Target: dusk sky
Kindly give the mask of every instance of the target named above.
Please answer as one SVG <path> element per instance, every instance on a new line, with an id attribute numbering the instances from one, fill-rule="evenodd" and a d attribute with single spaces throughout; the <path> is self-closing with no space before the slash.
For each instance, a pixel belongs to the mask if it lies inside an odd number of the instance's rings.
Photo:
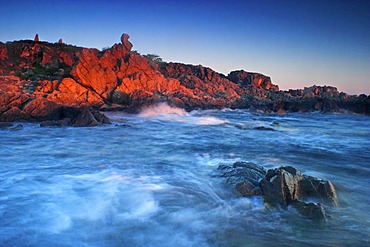
<path id="1" fill-rule="evenodd" d="M 351 0 L 293 1 L 288 0 L 224 1 L 102 1 L 93 0 L 87 1 L 78 0 L 70 1 L 8 1 L 0 0 L 0 41 L 4 42 L 23 39 L 33 39 L 37 32 L 42 41 L 56 42 L 61 38 L 68 44 L 101 49 L 119 42 L 122 32 L 128 33 L 135 49 L 142 54 L 152 53 L 160 55 L 165 61 L 179 62 L 205 66 L 227 75 L 230 71 L 242 69 L 249 71 L 262 73 L 271 77 L 274 83 L 279 85 L 281 89 L 300 88 L 313 85 L 332 85 L 350 94 L 370 93 L 370 1 Z"/>

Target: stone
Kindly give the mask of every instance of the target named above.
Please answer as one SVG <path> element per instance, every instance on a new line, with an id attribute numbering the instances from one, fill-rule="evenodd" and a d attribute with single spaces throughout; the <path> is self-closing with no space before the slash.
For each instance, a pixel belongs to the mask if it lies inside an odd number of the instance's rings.
<path id="1" fill-rule="evenodd" d="M 13 126 L 13 124 L 8 122 L 0 122 L 0 130 L 6 130 Z"/>
<path id="2" fill-rule="evenodd" d="M 258 130 L 267 131 L 274 131 L 276 130 L 270 127 L 260 126 L 256 127 L 252 129 Z"/>
<path id="3" fill-rule="evenodd" d="M 334 186 L 330 181 L 326 180 L 319 179 L 311 176 L 308 176 L 304 175 L 300 183 L 300 198 L 309 200 L 312 198 L 316 198 L 316 200 L 318 200 L 323 203 L 330 204 L 336 208 L 339 204 L 338 198 Z"/>
<path id="4" fill-rule="evenodd" d="M 35 42 L 39 42 L 39 36 L 40 35 L 36 34 L 34 40 Z"/>
<path id="5" fill-rule="evenodd" d="M 18 131 L 23 130 L 24 126 L 22 124 L 18 124 L 15 126 L 10 128 L 10 131 Z"/>
<path id="6" fill-rule="evenodd" d="M 126 49 L 127 51 L 131 51 L 131 50 L 133 46 L 131 42 L 127 40 L 131 37 L 128 34 L 124 33 L 121 35 L 121 42 Z"/>
<path id="7" fill-rule="evenodd" d="M 294 167 L 288 166 L 268 170 L 266 175 L 260 182 L 260 187 L 263 195 L 266 201 L 273 204 L 278 203 L 284 205 L 288 205 L 297 200 L 307 200 L 330 204 L 333 206 L 338 206 L 338 198 L 333 184 L 329 181 L 316 178 L 304 175 Z"/>
<path id="8" fill-rule="evenodd" d="M 103 124 L 109 124 L 111 123 L 110 119 L 103 114 L 91 108 L 84 106 L 82 107 L 61 107 L 60 112 L 60 118 L 56 120 L 50 120 L 42 121 L 40 124 L 41 127 L 61 127 L 65 126 L 82 127 L 91 127 Z"/>
<path id="9" fill-rule="evenodd" d="M 273 169 L 269 169 L 265 177 L 260 181 L 259 185 L 265 200 L 270 203 L 273 204 L 289 205 L 294 201 L 299 199 L 299 184 L 302 179 L 303 175 L 299 171 L 293 167 L 289 166 Z"/>
<path id="10" fill-rule="evenodd" d="M 60 105 L 59 105 L 52 101 L 40 97 L 35 99 L 31 101 L 23 108 L 23 112 L 30 116 L 29 120 L 38 121 L 46 120 L 51 119 L 59 119 L 60 113 Z"/>
<path id="11" fill-rule="evenodd" d="M 305 217 L 318 222 L 323 223 L 327 221 L 327 218 L 325 209 L 323 205 L 319 203 L 306 202 L 296 200 L 298 201 L 294 201 L 292 205 L 293 205 L 300 214 Z"/>
<path id="12" fill-rule="evenodd" d="M 235 162 L 232 166 L 228 165 L 222 165 L 217 168 L 222 174 L 221 176 L 225 178 L 228 185 L 235 188 L 236 192 L 242 196 L 247 196 L 260 195 L 261 193 L 259 186 L 259 180 L 265 176 L 266 172 L 264 168 L 253 163 L 249 162 Z"/>
<path id="13" fill-rule="evenodd" d="M 274 169 L 270 169 L 266 172 L 264 168 L 253 163 L 247 162 L 237 162 L 232 165 L 222 165 L 217 168 L 221 173 L 221 177 L 225 178 L 227 184 L 234 188 L 238 194 L 245 197 L 254 196 L 262 196 L 266 202 L 272 205 L 281 206 L 286 209 L 292 206 L 303 216 L 312 220 L 320 222 L 326 222 L 326 212 L 323 203 L 333 206 L 338 206 L 338 199 L 334 187 L 330 181 L 323 180 L 302 174 L 299 170 L 291 166 L 282 167 Z"/>

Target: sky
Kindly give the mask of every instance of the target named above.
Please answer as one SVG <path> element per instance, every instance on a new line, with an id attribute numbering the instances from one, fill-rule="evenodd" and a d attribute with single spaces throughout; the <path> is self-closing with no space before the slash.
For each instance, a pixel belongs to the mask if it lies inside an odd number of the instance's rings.
<path id="1" fill-rule="evenodd" d="M 0 0 L 0 42 L 27 39 L 33 39 L 37 32 L 42 41 L 57 42 L 61 37 L 65 43 L 86 47 L 101 49 L 120 42 L 121 33 L 128 33 L 134 49 L 143 54 L 157 54 L 165 61 L 179 62 L 196 65 L 201 64 L 226 75 L 231 71 L 243 69 L 252 72 L 257 72 L 270 76 L 274 84 L 278 84 L 281 89 L 308 87 L 312 85 L 331 85 L 350 94 L 370 94 L 370 0 L 247 0 L 210 1 L 205 0 L 171 1 L 144 0 L 118 1 L 100 0 L 48 1 Z"/>

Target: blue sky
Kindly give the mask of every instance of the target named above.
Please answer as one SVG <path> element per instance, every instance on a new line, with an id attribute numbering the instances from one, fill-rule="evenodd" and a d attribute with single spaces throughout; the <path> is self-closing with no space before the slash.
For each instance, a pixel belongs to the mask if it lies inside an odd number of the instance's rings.
<path id="1" fill-rule="evenodd" d="M 102 48 L 118 43 L 123 32 L 130 34 L 134 49 L 143 54 L 152 53 L 160 55 L 164 60 L 203 65 L 225 74 L 238 69 L 262 73 L 271 76 L 272 80 L 283 89 L 304 87 L 314 85 L 332 85 L 343 91 L 353 94 L 370 93 L 370 1 L 352 0 L 293 1 L 289 0 L 229 1 L 208 1 L 204 0 L 190 1 L 99 1 L 95 0 L 87 1 L 82 0 L 68 1 L 10 1 L 0 0 L 0 42 L 24 39 L 33 39 L 37 32 L 43 41 L 56 42 L 62 37 L 65 43 L 88 47 Z"/>

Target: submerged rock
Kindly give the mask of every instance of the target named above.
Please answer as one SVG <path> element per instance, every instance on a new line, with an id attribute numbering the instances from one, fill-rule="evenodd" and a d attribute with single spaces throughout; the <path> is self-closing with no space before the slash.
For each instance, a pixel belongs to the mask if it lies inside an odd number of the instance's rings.
<path id="1" fill-rule="evenodd" d="M 238 193 L 242 196 L 246 196 L 261 195 L 261 192 L 258 185 L 260 180 L 265 176 L 266 172 L 264 168 L 253 163 L 249 162 L 237 162 L 230 166 L 226 165 L 222 165 L 218 168 L 222 173 L 222 177 L 225 177 L 227 184 L 234 187 L 237 193 Z"/>
<path id="2" fill-rule="evenodd" d="M 316 203 L 300 201 L 299 202 L 298 200 L 293 202 L 293 204 L 292 204 L 301 215 L 315 221 L 322 222 L 326 222 L 327 218 L 326 216 L 326 212 L 324 206 L 320 203 Z"/>
<path id="3" fill-rule="evenodd" d="M 260 126 L 257 127 L 255 127 L 254 130 L 270 131 L 274 131 L 276 130 L 270 127 Z"/>
<path id="4" fill-rule="evenodd" d="M 222 172 L 222 176 L 226 179 L 227 184 L 234 187 L 237 193 L 243 196 L 248 196 L 261 195 L 267 203 L 274 205 L 279 205 L 285 207 L 292 205 L 302 215 L 310 219 L 321 222 L 326 222 L 326 213 L 323 204 L 329 204 L 333 206 L 338 206 L 338 199 L 333 184 L 329 181 L 320 179 L 302 174 L 299 170 L 291 166 L 282 167 L 274 169 L 270 169 L 266 172 L 264 168 L 253 163 L 245 162 L 237 162 L 230 166 L 223 165 L 218 168 Z"/>

